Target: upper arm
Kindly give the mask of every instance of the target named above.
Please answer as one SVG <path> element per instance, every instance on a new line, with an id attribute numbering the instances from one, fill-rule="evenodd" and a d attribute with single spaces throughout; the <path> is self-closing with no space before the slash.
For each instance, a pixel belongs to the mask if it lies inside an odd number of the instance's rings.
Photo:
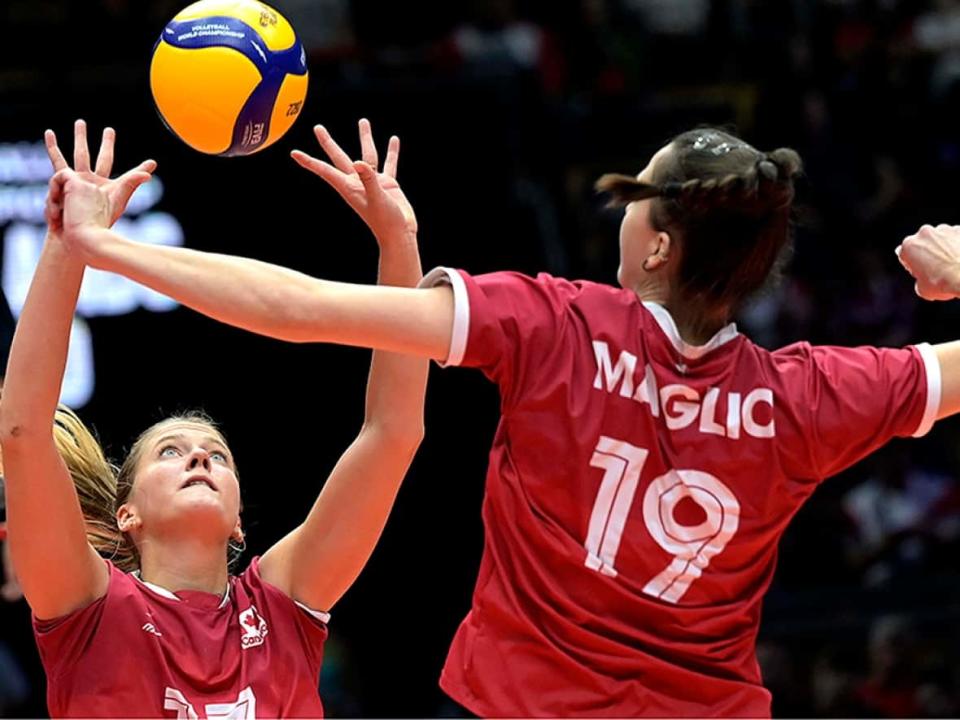
<path id="1" fill-rule="evenodd" d="M 84 520 L 72 479 L 49 434 L 44 437 L 4 438 L 2 442 L 6 485 L 8 541 L 13 565 L 23 592 L 35 615 L 42 619 L 59 617 L 90 603 L 106 594 L 109 578 L 109 569 L 87 540 Z"/>
<path id="2" fill-rule="evenodd" d="M 536 374 L 544 362 L 556 356 L 556 349 L 570 302 L 577 289 L 573 283 L 543 274 L 535 278 L 512 272 L 500 272 L 475 276 L 444 269 L 454 295 L 453 328 L 448 364 L 479 368 L 500 387 L 502 396 L 509 403 L 518 389 L 524 387 L 528 374 Z M 427 278 L 435 277 L 433 272 Z"/>
<path id="3" fill-rule="evenodd" d="M 797 405 L 806 407 L 807 444 L 818 477 L 828 477 L 853 464 L 894 437 L 918 436 L 926 433 L 936 418 L 940 392 L 939 370 L 933 349 L 925 345 L 901 349 L 862 347 L 857 348 L 813 347 L 804 366 L 805 381 Z"/>
<path id="4" fill-rule="evenodd" d="M 296 600 L 315 610 L 328 611 L 355 580 L 369 558 L 382 532 L 399 488 L 418 445 L 396 437 L 393 433 L 378 426 L 365 427 L 337 463 L 304 522 L 269 549 L 260 560 L 260 576 Z"/>

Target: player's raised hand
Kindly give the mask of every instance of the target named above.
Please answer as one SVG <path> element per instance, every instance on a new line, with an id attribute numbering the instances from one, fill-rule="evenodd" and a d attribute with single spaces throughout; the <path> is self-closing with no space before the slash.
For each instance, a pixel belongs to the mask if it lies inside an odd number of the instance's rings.
<path id="1" fill-rule="evenodd" d="M 917 295 L 928 300 L 949 300 L 960 296 L 960 227 L 942 224 L 935 227 L 928 225 L 922 226 L 918 232 L 905 238 L 895 251 L 900 262 L 916 281 L 915 288 Z"/>
<path id="2" fill-rule="evenodd" d="M 359 130 L 362 160 L 354 161 L 342 149 L 323 126 L 316 126 L 314 130 L 319 143 L 331 162 L 325 162 L 296 149 L 290 154 L 298 164 L 319 176 L 332 186 L 366 223 L 381 244 L 399 241 L 417 233 L 417 222 L 413 209 L 396 180 L 400 141 L 395 135 L 390 138 L 382 170 L 378 170 L 379 160 L 369 121 L 360 119 Z"/>
<path id="3" fill-rule="evenodd" d="M 79 254 L 85 262 L 92 263 L 103 243 L 111 241 L 110 233 L 105 237 L 103 231 L 109 227 L 119 214 L 115 203 L 122 202 L 124 197 L 129 198 L 135 188 L 149 179 L 150 175 L 147 171 L 131 171 L 115 181 L 116 185 L 110 187 L 106 184 L 97 184 L 71 169 L 65 168 L 54 175 L 50 182 L 47 205 L 47 216 L 53 214 L 53 207 L 61 207 L 61 237 L 71 251 Z"/>
<path id="4" fill-rule="evenodd" d="M 104 129 L 96 161 L 92 168 L 87 138 L 87 128 L 84 120 L 76 120 L 74 127 L 74 170 L 80 178 L 104 190 L 107 197 L 110 215 L 109 226 L 121 216 L 135 189 L 148 180 L 156 167 L 156 161 L 147 160 L 116 178 L 110 179 L 114 159 L 115 131 L 109 127 Z M 48 129 L 44 135 L 46 148 L 55 173 L 71 168 L 58 145 L 55 133 Z M 46 219 L 52 233 L 59 233 L 62 229 L 62 195 L 55 196 L 49 195 L 45 211 Z M 62 190 L 62 184 L 51 181 L 51 194 L 56 186 Z"/>

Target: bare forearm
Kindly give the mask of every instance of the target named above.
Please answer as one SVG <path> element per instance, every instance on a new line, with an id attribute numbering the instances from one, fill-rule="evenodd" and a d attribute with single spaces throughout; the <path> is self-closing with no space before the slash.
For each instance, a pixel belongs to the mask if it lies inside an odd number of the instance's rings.
<path id="1" fill-rule="evenodd" d="M 71 325 L 84 271 L 83 264 L 68 253 L 59 239 L 47 237 L 15 333 L 6 374 L 2 411 L 3 436 L 5 440 L 40 433 L 49 436 L 65 370 Z"/>
<path id="2" fill-rule="evenodd" d="M 304 311 L 313 301 L 319 289 L 318 281 L 300 273 L 254 260 L 187 249 L 135 244 L 106 229 L 95 231 L 110 240 L 103 243 L 104 251 L 90 262 L 96 267 L 120 274 L 169 296 L 190 307 L 217 320 L 262 334 L 293 341 L 310 339 L 310 327 L 303 322 Z"/>
<path id="3" fill-rule="evenodd" d="M 87 541 L 84 519 L 72 479 L 55 446 L 52 431 L 55 412 L 66 363 L 71 324 L 83 275 L 83 265 L 70 255 L 55 237 L 47 239 L 17 326 L 11 349 L 0 412 L 0 437 L 2 441 L 11 556 L 25 594 L 36 616 L 43 618 L 57 617 L 90 602 L 105 591 L 107 576 L 105 567 Z"/>
<path id="4" fill-rule="evenodd" d="M 417 357 L 381 351 L 374 351 L 367 386 L 365 410 L 365 424 L 377 423 L 385 433 L 392 433 L 406 439 L 414 449 L 419 443 L 423 433 L 423 420 L 424 398 L 428 369 L 427 361 Z M 414 288 L 422 278 L 422 272 L 416 238 L 409 241 L 382 245 L 379 266 L 379 284 Z"/>
<path id="5" fill-rule="evenodd" d="M 264 554 L 261 560 L 261 575 L 299 601 L 318 610 L 329 610 L 351 585 L 368 560 L 383 530 L 401 483 L 416 450 L 403 443 L 397 443 L 392 433 L 383 433 L 377 426 L 365 428 L 342 456 L 327 480 L 316 502 L 303 523 Z"/>
<path id="6" fill-rule="evenodd" d="M 407 239 L 398 240 L 388 245 L 381 246 L 378 271 L 378 283 L 382 285 L 402 287 L 416 287 L 422 278 L 422 269 L 417 242 L 415 236 Z"/>
<path id="7" fill-rule="evenodd" d="M 448 351 L 452 324 L 452 300 L 443 291 L 372 287 L 319 280 L 291 270 L 255 260 L 188 249 L 135 244 L 108 230 L 97 230 L 103 240 L 98 256 L 90 261 L 96 267 L 121 274 L 173 298 L 209 317 L 253 332 L 293 342 L 326 342 L 387 350 L 443 359 Z"/>

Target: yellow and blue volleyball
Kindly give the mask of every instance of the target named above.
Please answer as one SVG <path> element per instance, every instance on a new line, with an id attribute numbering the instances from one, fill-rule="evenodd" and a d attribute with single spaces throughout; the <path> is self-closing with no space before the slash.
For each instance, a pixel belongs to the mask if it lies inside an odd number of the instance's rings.
<path id="1" fill-rule="evenodd" d="M 308 82 L 305 52 L 290 23 L 273 8 L 256 0 L 201 0 L 186 7 L 165 26 L 154 48 L 150 70 L 151 91 L 160 116 L 168 128 L 189 146 L 203 153 L 230 156 L 252 154 L 276 142 L 292 125 L 303 109 Z"/>

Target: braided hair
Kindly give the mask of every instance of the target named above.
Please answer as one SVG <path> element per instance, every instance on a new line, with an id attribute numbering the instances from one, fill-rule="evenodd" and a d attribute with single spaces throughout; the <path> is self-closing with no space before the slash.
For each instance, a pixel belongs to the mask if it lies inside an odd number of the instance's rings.
<path id="1" fill-rule="evenodd" d="M 765 154 L 729 133 L 711 127 L 684 132 L 669 142 L 669 151 L 661 155 L 654 167 L 650 184 L 623 174 L 605 174 L 596 183 L 596 190 L 610 194 L 610 206 L 622 206 L 637 200 L 653 199 L 649 219 L 656 230 L 670 233 L 679 247 L 678 289 L 683 300 L 706 318 L 727 320 L 745 300 L 783 267 L 791 249 L 791 217 L 795 178 L 802 172 L 802 161 L 793 149 L 781 148 Z"/>

